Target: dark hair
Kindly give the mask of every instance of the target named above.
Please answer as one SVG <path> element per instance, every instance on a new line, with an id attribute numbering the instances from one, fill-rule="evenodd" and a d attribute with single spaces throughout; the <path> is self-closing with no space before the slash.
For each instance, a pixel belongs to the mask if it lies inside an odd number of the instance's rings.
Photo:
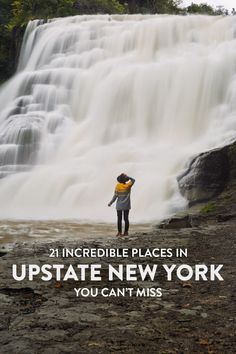
<path id="1" fill-rule="evenodd" d="M 126 183 L 129 179 L 126 175 L 122 174 L 117 177 L 117 181 L 120 183 Z"/>

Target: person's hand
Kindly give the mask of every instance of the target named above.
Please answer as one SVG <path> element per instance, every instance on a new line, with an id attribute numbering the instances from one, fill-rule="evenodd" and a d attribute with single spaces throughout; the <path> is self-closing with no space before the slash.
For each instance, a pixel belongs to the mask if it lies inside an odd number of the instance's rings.
<path id="1" fill-rule="evenodd" d="M 111 205 L 111 203 L 108 203 L 108 207 L 112 206 Z"/>
<path id="2" fill-rule="evenodd" d="M 123 177 L 124 177 L 126 181 L 124 182 L 127 182 L 130 178 L 127 174 L 123 173 Z"/>

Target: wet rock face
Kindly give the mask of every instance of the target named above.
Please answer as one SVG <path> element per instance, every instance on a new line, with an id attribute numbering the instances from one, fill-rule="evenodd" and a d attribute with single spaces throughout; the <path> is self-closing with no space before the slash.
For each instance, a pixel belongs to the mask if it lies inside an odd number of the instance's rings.
<path id="1" fill-rule="evenodd" d="M 230 168 L 228 152 L 228 146 L 223 148 L 212 150 L 208 152 L 200 154 L 191 161 L 189 167 L 183 174 L 178 177 L 178 182 L 180 191 L 183 196 L 188 200 L 190 205 L 193 205 L 197 203 L 207 201 L 211 199 L 221 193 L 224 189 L 228 180 L 230 173 Z"/>

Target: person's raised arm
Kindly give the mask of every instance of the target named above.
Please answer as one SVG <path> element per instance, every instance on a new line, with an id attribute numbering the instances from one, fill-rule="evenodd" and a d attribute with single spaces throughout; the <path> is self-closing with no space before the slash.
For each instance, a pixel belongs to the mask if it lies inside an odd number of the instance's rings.
<path id="1" fill-rule="evenodd" d="M 126 177 L 129 178 L 129 182 L 126 184 L 131 187 L 131 185 L 132 187 L 135 182 L 135 179 L 129 176 Z"/>

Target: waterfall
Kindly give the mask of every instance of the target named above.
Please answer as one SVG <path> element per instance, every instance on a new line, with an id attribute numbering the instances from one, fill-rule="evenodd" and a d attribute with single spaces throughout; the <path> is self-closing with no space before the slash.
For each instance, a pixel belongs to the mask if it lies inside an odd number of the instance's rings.
<path id="1" fill-rule="evenodd" d="M 17 73 L 0 89 L 0 218 L 75 218 L 81 221 L 114 221 L 114 211 L 106 205 L 112 197 L 117 175 L 124 172 L 136 179 L 132 194 L 132 210 L 131 219 L 136 222 L 158 220 L 183 207 L 186 203 L 179 194 L 176 179 L 190 157 L 198 153 L 227 143 L 235 138 L 236 130 L 236 23 L 234 17 L 143 15 L 96 15 L 54 19 L 47 22 L 35 21 L 29 23 L 23 43 Z"/>

